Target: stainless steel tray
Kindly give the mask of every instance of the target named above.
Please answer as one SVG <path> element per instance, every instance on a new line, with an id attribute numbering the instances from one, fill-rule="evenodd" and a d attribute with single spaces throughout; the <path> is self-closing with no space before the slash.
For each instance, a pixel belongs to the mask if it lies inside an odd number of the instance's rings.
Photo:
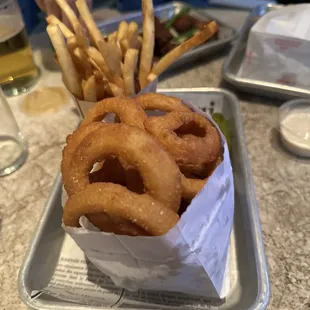
<path id="1" fill-rule="evenodd" d="M 221 112 L 229 122 L 230 129 L 232 136 L 232 146 L 231 157 L 235 182 L 235 216 L 231 247 L 231 285 L 230 292 L 225 302 L 218 307 L 222 310 L 266 309 L 269 298 L 269 284 L 258 211 L 250 165 L 248 160 L 239 106 L 236 96 L 225 90 L 214 88 L 197 88 L 193 89 L 163 89 L 158 92 L 179 97 L 192 102 L 206 112 Z M 39 290 L 49 282 L 53 274 L 55 265 L 58 259 L 59 253 L 65 237 L 65 233 L 61 227 L 62 210 L 61 201 L 61 177 L 58 176 L 53 187 L 49 200 L 48 200 L 19 274 L 18 286 L 21 299 L 32 309 L 53 310 L 59 309 L 68 310 L 93 310 L 104 309 L 104 307 L 87 306 L 63 301 L 53 298 L 45 294 L 33 296 L 33 290 Z M 180 305 L 179 309 L 189 309 Z"/>
<path id="2" fill-rule="evenodd" d="M 223 66 L 223 78 L 236 87 L 246 92 L 255 93 L 259 95 L 277 98 L 286 100 L 298 97 L 310 98 L 310 90 L 273 83 L 238 77 L 237 74 L 238 72 L 245 54 L 247 42 L 251 27 L 252 27 L 259 18 L 270 11 L 276 10 L 282 7 L 281 5 L 268 4 L 259 6 L 254 9 L 246 20 L 241 30 L 240 34 Z"/>
<path id="3" fill-rule="evenodd" d="M 192 50 L 185 54 L 172 65 L 170 66 L 168 70 L 176 68 L 182 65 L 207 56 L 213 54 L 223 48 L 236 39 L 237 35 L 237 31 L 230 26 L 218 20 L 205 12 L 205 10 L 199 10 L 192 8 L 190 14 L 195 17 L 205 21 L 212 20 L 216 20 L 219 26 L 218 39 L 214 41 L 210 41 Z M 142 23 L 142 17 L 141 12 L 136 12 L 124 16 L 120 18 L 109 20 L 101 23 L 97 23 L 100 31 L 107 34 L 117 30 L 119 24 L 122 20 L 129 21 L 135 21 L 140 27 Z M 169 18 L 180 11 L 184 7 L 190 7 L 190 5 L 179 2 L 171 2 L 171 3 L 164 5 L 157 6 L 155 9 L 155 14 L 159 19 L 164 20 Z"/>

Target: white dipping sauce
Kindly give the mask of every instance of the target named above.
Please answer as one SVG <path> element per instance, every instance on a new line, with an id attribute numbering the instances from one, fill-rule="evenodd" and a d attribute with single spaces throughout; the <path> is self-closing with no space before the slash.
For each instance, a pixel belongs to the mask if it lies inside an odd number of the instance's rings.
<path id="1" fill-rule="evenodd" d="M 299 110 L 294 111 L 294 110 L 290 112 L 282 119 L 280 124 L 281 136 L 283 144 L 292 152 L 297 154 L 301 156 L 305 156 L 310 157 L 310 109 L 304 110 Z"/>

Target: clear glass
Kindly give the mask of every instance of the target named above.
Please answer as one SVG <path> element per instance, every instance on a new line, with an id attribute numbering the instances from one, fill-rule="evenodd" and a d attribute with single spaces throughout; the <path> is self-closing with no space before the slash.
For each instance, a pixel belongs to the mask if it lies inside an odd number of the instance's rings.
<path id="1" fill-rule="evenodd" d="M 28 90 L 38 79 L 39 75 L 39 71 L 33 59 L 32 51 L 28 41 L 28 39 L 20 9 L 16 0 L 1 0 L 0 3 L 0 78 L 0 84 L 6 95 L 17 95 Z"/>
<path id="2" fill-rule="evenodd" d="M 24 163 L 26 159 L 28 154 L 27 147 L 26 143 L 20 131 L 16 121 L 0 86 L 0 176 L 8 175 L 15 171 Z"/>

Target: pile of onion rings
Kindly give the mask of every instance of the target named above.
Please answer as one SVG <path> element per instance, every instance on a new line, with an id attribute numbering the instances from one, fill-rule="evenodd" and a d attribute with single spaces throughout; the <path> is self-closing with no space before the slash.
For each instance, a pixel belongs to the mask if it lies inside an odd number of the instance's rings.
<path id="1" fill-rule="evenodd" d="M 223 161 L 223 149 L 219 132 L 212 122 L 203 116 L 190 110 L 180 99 L 159 94 L 152 93 L 139 96 L 134 99 L 119 97 L 104 99 L 93 106 L 83 120 L 80 127 L 67 137 L 67 143 L 63 151 L 63 157 L 61 165 L 64 187 L 68 195 L 68 199 L 64 207 L 63 221 L 66 226 L 79 227 L 80 216 L 86 216 L 90 222 L 102 231 L 118 234 L 134 236 L 158 236 L 166 233 L 178 222 L 179 217 L 202 188 L 215 169 Z M 146 111 L 155 110 L 167 113 L 160 116 L 148 116 Z M 105 117 L 111 113 L 115 114 L 115 123 L 105 123 Z"/>

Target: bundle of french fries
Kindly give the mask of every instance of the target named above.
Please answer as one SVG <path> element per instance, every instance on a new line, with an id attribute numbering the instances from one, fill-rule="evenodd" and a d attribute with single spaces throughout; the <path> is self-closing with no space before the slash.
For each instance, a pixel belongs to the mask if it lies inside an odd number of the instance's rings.
<path id="1" fill-rule="evenodd" d="M 65 0 L 55 0 L 67 17 L 72 27 L 73 31 L 53 15 L 47 17 L 47 31 L 56 53 L 56 59 L 62 71 L 63 81 L 68 89 L 77 99 L 95 102 L 107 97 L 122 96 L 133 96 L 149 83 L 155 79 L 175 61 L 189 50 L 203 43 L 219 30 L 215 21 L 210 22 L 199 32 L 161 58 L 157 63 L 153 64 L 154 44 L 154 10 L 152 0 L 142 0 L 142 14 L 143 18 L 142 29 L 142 37 L 139 33 L 139 27 L 137 23 L 133 22 L 128 23 L 123 20 L 119 25 L 118 30 L 106 36 L 101 33 L 96 24 L 87 5 L 85 0 L 77 0 L 75 3 L 81 18 L 80 20 Z"/>

